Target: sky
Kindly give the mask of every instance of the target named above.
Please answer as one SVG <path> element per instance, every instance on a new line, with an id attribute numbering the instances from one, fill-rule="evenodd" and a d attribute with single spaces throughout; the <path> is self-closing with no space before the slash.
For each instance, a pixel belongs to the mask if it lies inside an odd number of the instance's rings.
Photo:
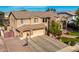
<path id="1" fill-rule="evenodd" d="M 0 11 L 7 12 L 13 11 L 24 10 L 37 11 L 44 11 L 48 9 L 46 8 L 55 8 L 58 12 L 67 11 L 74 11 L 78 9 L 79 7 L 79 6 L 0 6 Z"/>

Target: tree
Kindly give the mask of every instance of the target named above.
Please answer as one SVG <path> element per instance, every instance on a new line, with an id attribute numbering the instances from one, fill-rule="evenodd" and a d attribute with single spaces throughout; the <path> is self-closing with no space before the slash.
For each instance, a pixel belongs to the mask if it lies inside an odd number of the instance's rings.
<path id="1" fill-rule="evenodd" d="M 76 26 L 79 26 L 79 7 L 76 11 L 77 16 L 76 21 Z"/>
<path id="2" fill-rule="evenodd" d="M 26 10 L 19 10 L 22 11 L 28 11 Z"/>
<path id="3" fill-rule="evenodd" d="M 4 15 L 4 12 L 0 11 L 0 14 Z"/>
<path id="4" fill-rule="evenodd" d="M 75 14 L 79 15 L 79 8 L 77 9 Z"/>
<path id="5" fill-rule="evenodd" d="M 76 19 L 76 25 L 79 26 L 79 14 L 78 17 Z"/>
<path id="6" fill-rule="evenodd" d="M 53 34 L 55 36 L 56 36 L 61 34 L 61 30 L 59 29 L 61 29 L 60 24 L 54 21 L 53 21 L 50 26 L 49 28 L 49 32 Z"/>
<path id="7" fill-rule="evenodd" d="M 54 8 L 49 8 L 45 11 L 52 11 L 56 12 L 56 9 Z"/>
<path id="8" fill-rule="evenodd" d="M 0 27 L 4 26 L 2 21 L 0 21 Z"/>
<path id="9" fill-rule="evenodd" d="M 0 27 L 4 26 L 3 22 L 4 18 L 4 12 L 0 11 Z"/>

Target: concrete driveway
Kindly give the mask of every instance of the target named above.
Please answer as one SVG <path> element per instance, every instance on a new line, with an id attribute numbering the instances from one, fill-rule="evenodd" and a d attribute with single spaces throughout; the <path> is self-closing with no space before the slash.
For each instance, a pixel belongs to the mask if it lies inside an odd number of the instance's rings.
<path id="1" fill-rule="evenodd" d="M 0 38 L 0 52 L 4 52 L 7 51 L 6 47 L 1 37 Z"/>
<path id="2" fill-rule="evenodd" d="M 28 46 L 22 46 L 27 42 L 25 40 L 21 40 L 17 37 L 14 37 L 4 38 L 0 40 L 0 49 L 1 47 L 0 51 L 13 52 L 55 52 L 64 48 L 68 46 L 67 45 L 57 40 L 51 38 L 45 35 L 36 37 L 33 38 L 28 40 Z"/>
<path id="3" fill-rule="evenodd" d="M 3 39 L 7 50 L 9 52 L 28 52 L 32 50 L 27 46 L 25 46 L 27 47 L 23 46 L 24 41 L 23 43 L 18 37 L 12 37 L 10 38 L 5 38 Z"/>
<path id="4" fill-rule="evenodd" d="M 43 36 L 38 36 L 33 38 L 29 40 L 29 45 L 31 49 L 35 52 L 55 52 L 64 48 L 68 46 L 62 42 L 59 41 L 55 39 L 51 38 L 50 37 L 46 35 L 41 35 Z"/>

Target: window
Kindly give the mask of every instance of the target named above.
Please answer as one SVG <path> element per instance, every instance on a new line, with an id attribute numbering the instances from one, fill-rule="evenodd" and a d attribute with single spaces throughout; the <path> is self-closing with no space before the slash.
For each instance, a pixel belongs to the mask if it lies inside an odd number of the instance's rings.
<path id="1" fill-rule="evenodd" d="M 43 22 L 47 22 L 47 18 L 43 18 Z"/>
<path id="2" fill-rule="evenodd" d="M 45 22 L 47 22 L 47 19 L 45 19 Z"/>
<path id="3" fill-rule="evenodd" d="M 34 18 L 34 23 L 37 23 L 38 22 L 38 18 Z"/>
<path id="4" fill-rule="evenodd" d="M 21 20 L 21 24 L 25 24 L 25 20 Z"/>
<path id="5" fill-rule="evenodd" d="M 22 25 L 24 23 L 22 19 L 21 22 Z"/>

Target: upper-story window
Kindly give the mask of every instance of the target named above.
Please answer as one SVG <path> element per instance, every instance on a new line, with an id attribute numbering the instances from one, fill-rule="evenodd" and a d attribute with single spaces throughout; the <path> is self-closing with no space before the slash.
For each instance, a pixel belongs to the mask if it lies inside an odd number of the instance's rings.
<path id="1" fill-rule="evenodd" d="M 25 24 L 25 20 L 22 19 L 21 22 L 21 24 Z"/>
<path id="2" fill-rule="evenodd" d="M 38 18 L 34 18 L 34 23 L 37 23 L 38 22 Z"/>
<path id="3" fill-rule="evenodd" d="M 21 20 L 21 24 L 23 24 L 23 20 Z"/>
<path id="4" fill-rule="evenodd" d="M 47 22 L 47 18 L 43 18 L 43 22 Z"/>

